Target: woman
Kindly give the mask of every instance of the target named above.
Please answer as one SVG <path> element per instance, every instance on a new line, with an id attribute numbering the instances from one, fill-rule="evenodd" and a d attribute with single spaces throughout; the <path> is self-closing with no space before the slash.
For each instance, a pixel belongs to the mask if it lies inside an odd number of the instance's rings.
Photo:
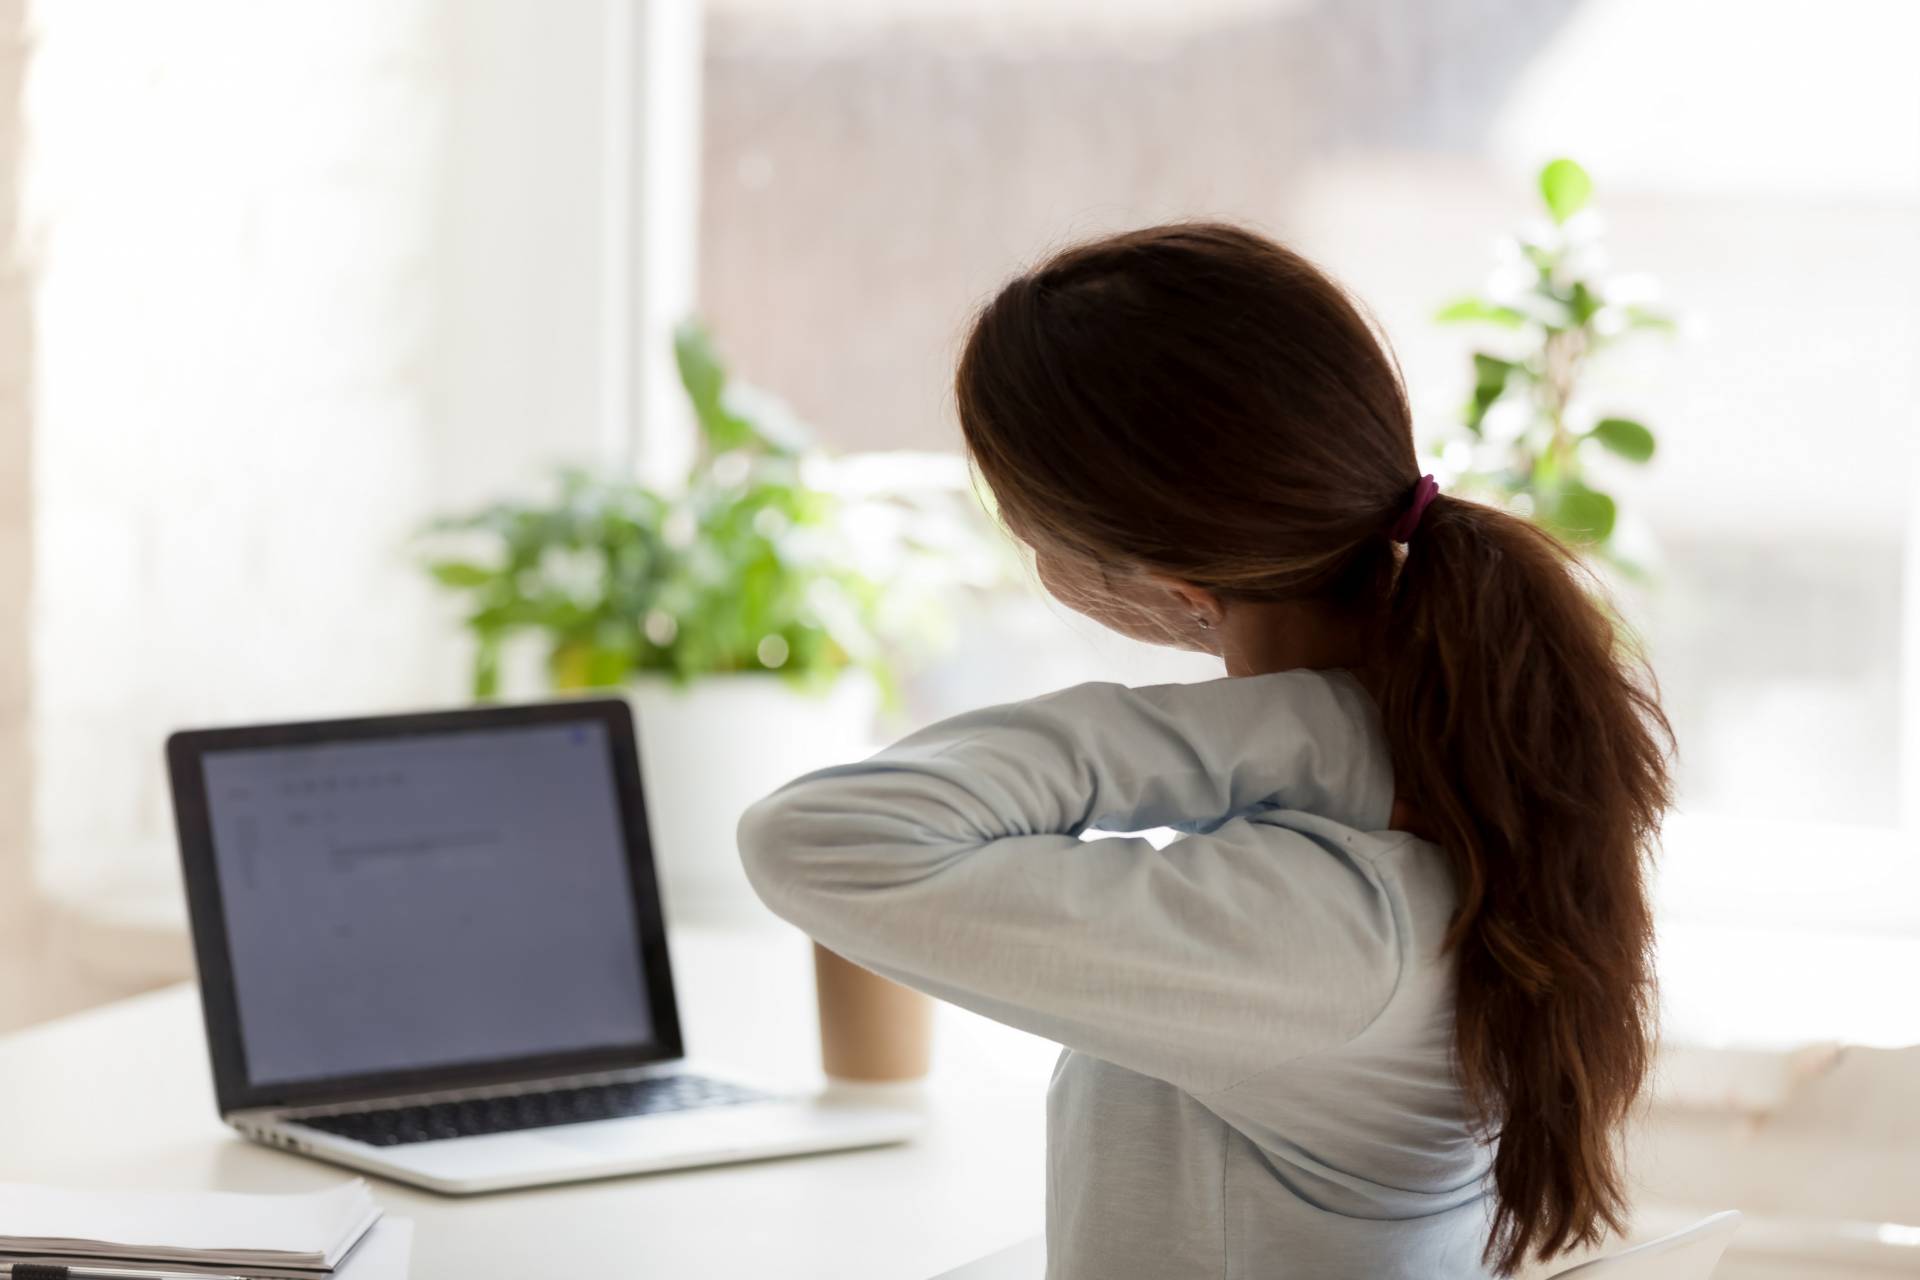
<path id="1" fill-rule="evenodd" d="M 1048 1229 L 1052 1277 L 1484 1277 L 1599 1240 L 1628 1207 L 1616 1137 L 1649 1068 L 1652 1000 L 1644 858 L 1667 799 L 1667 730 L 1657 704 L 1562 546 L 1523 520 L 1438 493 L 1419 469 L 1396 366 L 1342 291 L 1297 254 L 1231 225 L 1173 225 L 1071 248 L 1007 285 L 977 318 L 957 373 L 959 417 L 976 466 L 1055 597 L 1125 635 L 1219 655 L 1227 679 L 1144 690 L 1097 684 L 946 721 L 865 762 L 812 774 L 757 805 L 740 829 L 753 883 L 772 908 L 857 964 L 1066 1045 L 1050 1091 Z M 1162 827 L 1188 833 L 1162 851 L 1133 837 L 1081 842 L 1082 832 Z"/>

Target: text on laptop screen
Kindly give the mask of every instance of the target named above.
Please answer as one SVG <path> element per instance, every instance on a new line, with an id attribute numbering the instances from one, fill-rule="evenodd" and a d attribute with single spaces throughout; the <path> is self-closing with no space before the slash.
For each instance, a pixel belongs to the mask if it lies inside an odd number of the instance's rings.
<path id="1" fill-rule="evenodd" d="M 203 766 L 248 1078 L 257 1086 L 651 1044 L 654 1039 L 610 747 L 603 725 L 586 721 L 345 742 L 209 752 Z"/>

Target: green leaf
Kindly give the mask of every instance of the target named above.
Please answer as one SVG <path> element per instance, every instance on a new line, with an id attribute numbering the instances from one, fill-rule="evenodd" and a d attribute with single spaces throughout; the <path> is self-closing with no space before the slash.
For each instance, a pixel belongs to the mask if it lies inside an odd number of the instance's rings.
<path id="1" fill-rule="evenodd" d="M 1575 281 L 1568 292 L 1565 301 L 1575 325 L 1585 325 L 1601 307 L 1599 301 L 1584 281 Z"/>
<path id="2" fill-rule="evenodd" d="M 752 455 L 799 455 L 813 447 L 812 431 L 783 402 L 769 393 L 731 379 L 707 331 L 695 320 L 684 321 L 675 331 L 675 355 L 681 378 L 712 456 L 740 449 Z"/>
<path id="3" fill-rule="evenodd" d="M 633 666 L 631 652 L 623 648 L 606 648 L 596 646 L 591 650 L 586 669 L 586 688 L 612 688 L 624 683 Z"/>
<path id="4" fill-rule="evenodd" d="M 1560 254 L 1551 248 L 1531 242 L 1521 241 L 1520 246 L 1522 254 L 1535 269 L 1539 277 L 1545 281 L 1551 281 L 1559 265 Z"/>
<path id="5" fill-rule="evenodd" d="M 1617 505 L 1610 496 L 1576 483 L 1562 488 L 1546 514 L 1547 522 L 1573 542 L 1585 544 L 1597 544 L 1605 542 L 1612 532 L 1617 514 Z"/>
<path id="6" fill-rule="evenodd" d="M 1443 324 L 1470 323 L 1488 323 L 1511 329 L 1523 327 L 1527 319 L 1524 313 L 1515 308 L 1475 297 L 1465 297 L 1448 304 L 1435 314 L 1434 321 Z"/>
<path id="7" fill-rule="evenodd" d="M 1657 310 L 1638 305 L 1629 304 L 1623 308 L 1627 328 L 1654 330 L 1669 333 L 1677 331 L 1678 325 L 1673 317 Z"/>
<path id="8" fill-rule="evenodd" d="M 677 327 L 674 336 L 676 363 L 697 420 L 712 452 L 716 454 L 762 444 L 761 438 L 751 423 L 731 411 L 726 404 L 727 372 L 707 331 L 697 321 L 687 321 Z"/>
<path id="9" fill-rule="evenodd" d="M 472 695 L 476 701 L 488 701 L 497 697 L 499 692 L 501 647 L 499 635 L 494 631 L 482 630 L 477 633 L 472 678 Z"/>
<path id="10" fill-rule="evenodd" d="M 1560 158 L 1552 161 L 1541 170 L 1539 177 L 1539 187 L 1548 209 L 1556 223 L 1563 223 L 1586 205 L 1591 195 L 1592 185 L 1590 177 L 1582 167 L 1570 159 Z"/>
<path id="11" fill-rule="evenodd" d="M 1478 436 L 1487 410 L 1504 394 L 1511 375 L 1517 367 L 1512 362 L 1477 351 L 1473 356 L 1475 371 L 1475 386 L 1464 416 L 1465 425 Z"/>
<path id="12" fill-rule="evenodd" d="M 1645 463 L 1654 455 L 1655 439 L 1653 433 L 1641 423 L 1626 418 L 1610 417 L 1598 421 L 1589 433 L 1589 437 L 1619 456 L 1637 463 Z"/>
<path id="13" fill-rule="evenodd" d="M 500 575 L 496 571 L 480 565 L 457 561 L 439 561 L 428 564 L 427 569 L 434 580 L 443 586 L 456 589 L 471 589 L 489 585 L 497 581 Z"/>
<path id="14" fill-rule="evenodd" d="M 674 335 L 676 363 L 684 387 L 698 412 L 703 412 L 717 404 L 726 382 L 726 374 L 708 333 L 697 321 L 688 320 L 676 327 Z"/>

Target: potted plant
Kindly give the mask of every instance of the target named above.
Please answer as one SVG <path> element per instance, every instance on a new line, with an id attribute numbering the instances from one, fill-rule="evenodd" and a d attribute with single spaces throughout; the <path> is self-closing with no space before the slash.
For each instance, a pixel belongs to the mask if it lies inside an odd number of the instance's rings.
<path id="1" fill-rule="evenodd" d="M 1655 453 L 1655 435 L 1643 422 L 1597 403 L 1586 380 L 1593 356 L 1633 334 L 1674 332 L 1674 319 L 1650 304 L 1657 291 L 1647 278 L 1608 272 L 1597 217 L 1586 209 L 1593 187 L 1587 172 L 1573 160 L 1561 158 L 1543 167 L 1537 181 L 1549 219 L 1501 241 L 1501 260 L 1483 293 L 1454 300 L 1436 314 L 1437 322 L 1483 326 L 1493 339 L 1472 353 L 1473 388 L 1456 426 L 1433 445 L 1459 491 L 1476 493 L 1546 526 L 1564 540 L 1633 577 L 1643 576 L 1651 539 L 1617 539 L 1623 528 L 1616 499 L 1601 486 L 1590 464 L 1596 452 L 1634 466 L 1647 463 Z"/>
<path id="2" fill-rule="evenodd" d="M 683 487 L 670 491 L 580 469 L 563 471 L 545 500 L 500 502 L 435 522 L 428 572 L 463 601 L 465 626 L 474 640 L 473 692 L 481 700 L 501 695 L 505 654 L 527 638 L 541 649 L 546 685 L 555 692 L 618 688 L 635 703 L 654 848 L 669 906 L 677 916 L 734 916 L 759 910 L 739 868 L 733 831 L 746 805 L 799 773 L 866 753 L 876 708 L 894 689 L 890 653 L 930 622 L 932 595 L 969 570 L 975 516 L 964 483 L 891 464 L 884 485 L 863 484 L 861 459 L 831 460 L 812 447 L 809 433 L 779 401 L 731 381 L 705 331 L 689 323 L 676 334 L 677 364 L 701 434 L 699 454 Z"/>

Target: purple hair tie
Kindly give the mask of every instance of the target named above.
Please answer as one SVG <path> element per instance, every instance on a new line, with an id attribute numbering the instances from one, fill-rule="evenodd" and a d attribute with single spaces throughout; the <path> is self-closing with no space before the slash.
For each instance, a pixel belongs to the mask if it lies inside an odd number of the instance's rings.
<path id="1" fill-rule="evenodd" d="M 1389 535 L 1396 543 L 1407 543 L 1416 531 L 1425 511 L 1438 494 L 1439 488 L 1432 474 L 1422 475 L 1416 486 L 1408 507 L 1391 528 Z"/>

